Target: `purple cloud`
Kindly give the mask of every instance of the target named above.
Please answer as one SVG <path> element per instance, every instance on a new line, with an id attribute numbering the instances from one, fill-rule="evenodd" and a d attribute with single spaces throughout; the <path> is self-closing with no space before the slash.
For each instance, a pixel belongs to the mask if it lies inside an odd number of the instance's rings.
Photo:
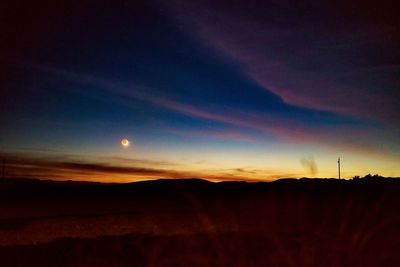
<path id="1" fill-rule="evenodd" d="M 273 137 L 279 140 L 300 144 L 310 144 L 330 148 L 355 152 L 377 154 L 382 155 L 386 154 L 391 155 L 390 149 L 394 137 L 384 129 L 376 129 L 365 126 L 350 126 L 326 125 L 323 127 L 310 126 L 306 121 L 301 121 L 281 116 L 253 112 L 249 113 L 239 110 L 231 108 L 210 105 L 206 106 L 198 106 L 179 102 L 179 101 L 155 94 L 151 94 L 147 93 L 147 89 L 139 86 L 125 84 L 89 75 L 72 72 L 63 69 L 34 64 L 28 64 L 29 67 L 55 75 L 80 83 L 93 85 L 106 92 L 113 93 L 109 100 L 116 99 L 117 102 L 128 107 L 131 105 L 131 100 L 139 100 L 155 106 L 198 119 L 208 120 L 228 125 L 237 129 L 249 129 L 257 131 L 262 134 L 269 137 Z M 218 133 L 214 131 L 212 132 L 204 132 L 201 134 L 215 137 Z M 243 139 L 243 135 L 239 137 L 237 133 L 235 138 Z M 226 133 L 220 133 L 219 136 L 226 135 Z M 346 134 L 337 134 L 346 132 Z M 248 140 L 252 138 L 247 136 Z M 231 134 L 230 138 L 234 138 Z"/>
<path id="2" fill-rule="evenodd" d="M 269 2 L 250 1 L 239 7 L 233 5 L 224 5 L 206 1 L 175 1 L 167 6 L 180 23 L 185 23 L 190 31 L 194 31 L 203 42 L 242 64 L 243 70 L 248 76 L 266 89 L 280 96 L 286 103 L 309 108 L 340 113 L 389 123 L 399 129 L 400 123 L 398 99 L 400 56 L 397 48 L 400 44 L 400 40 L 397 28 L 398 19 L 390 12 L 383 13 L 389 17 L 371 17 L 368 11 L 370 7 L 363 3 L 357 3 L 358 14 L 353 14 L 353 7 L 333 1 L 322 5 L 315 3 L 302 3 L 267 1 Z M 390 10 L 390 6 L 379 5 L 376 9 Z"/>

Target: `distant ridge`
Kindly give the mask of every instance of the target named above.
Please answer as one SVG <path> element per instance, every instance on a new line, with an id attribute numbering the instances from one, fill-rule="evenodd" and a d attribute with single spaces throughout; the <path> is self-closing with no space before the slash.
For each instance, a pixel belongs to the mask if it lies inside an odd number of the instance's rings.
<path id="1" fill-rule="evenodd" d="M 278 186 L 307 185 L 358 184 L 374 184 L 378 183 L 383 184 L 396 184 L 400 185 L 400 178 L 390 177 L 375 179 L 369 179 L 349 180 L 333 178 L 284 178 L 272 181 L 261 181 L 257 182 L 249 181 L 229 181 L 213 182 L 205 179 L 195 178 L 171 179 L 162 179 L 141 181 L 125 183 L 106 183 L 86 181 L 70 181 L 72 180 L 61 181 L 46 179 L 24 178 L 20 177 L 18 178 L 6 178 L 0 179 L 0 190 L 20 189 L 57 188 L 93 188 L 97 187 L 102 188 L 107 187 L 118 188 L 149 187 L 159 188 L 166 187 L 190 187 L 194 188 L 215 187 L 237 188 L 244 187 L 258 187 L 280 185 Z"/>

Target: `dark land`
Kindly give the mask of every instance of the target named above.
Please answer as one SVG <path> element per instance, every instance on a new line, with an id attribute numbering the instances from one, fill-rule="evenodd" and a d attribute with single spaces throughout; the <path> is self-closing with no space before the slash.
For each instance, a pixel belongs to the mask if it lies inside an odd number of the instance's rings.
<path id="1" fill-rule="evenodd" d="M 60 182 L 23 179 L 4 179 L 0 181 L 0 263 L 2 267 L 15 266 L 247 266 L 400 266 L 400 179 L 379 178 L 366 180 L 308 179 L 286 179 L 268 183 L 225 182 L 214 183 L 196 179 L 147 181 L 128 184 L 102 184 L 78 182 Z"/>

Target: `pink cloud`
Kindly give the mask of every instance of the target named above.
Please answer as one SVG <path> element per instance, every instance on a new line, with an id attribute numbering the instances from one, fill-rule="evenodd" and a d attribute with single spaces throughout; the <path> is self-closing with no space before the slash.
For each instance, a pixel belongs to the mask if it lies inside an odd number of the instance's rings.
<path id="1" fill-rule="evenodd" d="M 181 136 L 191 137 L 198 138 L 196 137 L 205 138 L 210 138 L 208 137 L 215 138 L 225 140 L 230 140 L 251 143 L 259 143 L 261 140 L 252 135 L 243 133 L 238 130 L 188 130 L 172 129 L 168 129 L 165 131 Z"/>
<path id="2" fill-rule="evenodd" d="M 398 91 L 399 81 L 397 77 L 398 64 L 389 69 L 374 62 L 374 56 L 359 50 L 372 45 L 377 47 L 369 53 L 376 53 L 377 48 L 382 50 L 380 57 L 389 57 L 390 51 L 396 47 L 396 38 L 388 38 L 396 35 L 396 27 L 365 22 L 361 24 L 350 16 L 342 18 L 348 20 L 345 28 L 333 22 L 327 26 L 321 26 L 305 19 L 289 26 L 282 26 L 279 21 L 291 21 L 291 18 L 280 18 L 297 7 L 284 2 L 278 5 L 271 3 L 270 8 L 260 7 L 259 16 L 246 13 L 246 10 L 235 9 L 235 5 L 221 6 L 215 3 L 195 1 L 187 2 L 177 0 L 168 5 L 171 14 L 187 27 L 188 31 L 195 32 L 200 40 L 242 64 L 245 73 L 264 88 L 280 96 L 286 103 L 298 106 L 383 121 L 400 128 L 398 101 Z M 327 23 L 338 14 L 345 15 L 346 8 L 334 6 L 331 10 L 321 10 L 327 13 Z M 301 8 L 314 8 L 318 11 L 319 6 L 317 4 L 309 6 L 303 5 L 293 14 L 301 14 Z M 282 14 L 274 13 L 274 9 L 285 5 L 289 8 Z M 366 66 L 355 62 L 369 62 L 373 62 Z"/>
<path id="3" fill-rule="evenodd" d="M 265 135 L 279 139 L 286 142 L 290 142 L 300 144 L 311 144 L 331 148 L 358 152 L 362 153 L 383 154 L 389 153 L 387 147 L 381 146 L 379 141 L 385 133 L 369 128 L 355 128 L 347 127 L 339 130 L 337 126 L 326 126 L 322 128 L 311 127 L 305 122 L 285 117 L 274 116 L 266 114 L 249 113 L 230 108 L 215 106 L 198 106 L 182 103 L 178 101 L 153 94 L 146 93 L 146 88 L 125 85 L 105 79 L 98 79 L 93 76 L 71 72 L 66 70 L 39 65 L 29 65 L 36 69 L 57 75 L 82 83 L 94 85 L 106 91 L 112 92 L 114 96 L 119 95 L 118 102 L 129 107 L 132 99 L 140 100 L 158 107 L 186 115 L 194 118 L 208 120 L 221 123 L 241 129 L 250 129 L 255 130 Z M 204 131 L 196 133 L 206 136 L 236 139 L 242 140 L 246 139 L 251 141 L 252 137 L 241 134 L 224 132 L 212 131 Z M 337 134 L 341 130 L 347 134 Z"/>
<path id="4" fill-rule="evenodd" d="M 388 148 L 381 145 L 379 141 L 381 137 L 378 130 L 373 131 L 369 128 L 356 128 L 332 126 L 321 128 L 313 128 L 302 124 L 301 122 L 289 119 L 268 116 L 263 114 L 249 114 L 232 110 L 227 110 L 203 108 L 181 103 L 171 100 L 162 99 L 153 97 L 150 102 L 171 110 L 197 118 L 210 120 L 242 128 L 252 129 L 268 135 L 273 136 L 284 141 L 301 144 L 312 144 L 321 146 L 331 148 L 362 153 L 377 154 L 387 154 Z M 191 134 L 215 136 L 230 138 L 233 137 L 232 133 L 226 133 L 211 131 L 202 131 Z M 236 138 L 243 140 L 243 136 L 236 135 Z M 346 133 L 345 135 L 340 133 Z"/>

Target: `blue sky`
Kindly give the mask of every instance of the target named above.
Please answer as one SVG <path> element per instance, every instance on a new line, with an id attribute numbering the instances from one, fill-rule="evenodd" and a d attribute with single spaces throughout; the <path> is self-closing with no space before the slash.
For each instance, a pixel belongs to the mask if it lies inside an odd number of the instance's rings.
<path id="1" fill-rule="evenodd" d="M 399 149 L 398 77 L 400 56 L 397 49 L 399 20 L 391 11 L 390 5 L 383 3 L 378 7 L 385 15 L 371 15 L 367 3 L 357 7 L 331 3 L 319 4 L 306 2 L 294 5 L 279 1 L 251 1 L 244 3 L 227 4 L 222 1 L 162 1 L 97 3 L 72 1 L 58 5 L 21 4 L 9 3 L 3 32 L 9 33 L 8 41 L 3 44 L 1 117 L 0 148 L 6 158 L 25 159 L 37 169 L 50 168 L 53 156 L 59 161 L 113 165 L 121 168 L 120 158 L 134 160 L 132 168 L 137 168 L 138 160 L 168 162 L 172 177 L 194 176 L 215 179 L 255 179 L 264 180 L 290 176 L 299 177 L 312 175 L 301 163 L 303 158 L 312 158 L 318 166 L 318 176 L 329 177 L 335 175 L 335 160 L 340 154 L 347 163 L 347 176 L 372 172 L 398 177 Z M 165 165 L 153 164 L 145 168 L 163 171 L 156 175 L 146 175 L 128 171 L 123 179 L 106 172 L 106 177 L 89 168 L 83 176 L 70 173 L 75 165 L 63 165 L 72 179 L 88 179 L 125 181 L 166 176 Z M 21 175 L 51 176 L 55 170 L 25 172 L 15 164 L 15 172 Z M 135 144 L 125 151 L 118 143 L 123 136 Z M 36 157 L 39 150 L 40 160 L 31 161 Z"/>

